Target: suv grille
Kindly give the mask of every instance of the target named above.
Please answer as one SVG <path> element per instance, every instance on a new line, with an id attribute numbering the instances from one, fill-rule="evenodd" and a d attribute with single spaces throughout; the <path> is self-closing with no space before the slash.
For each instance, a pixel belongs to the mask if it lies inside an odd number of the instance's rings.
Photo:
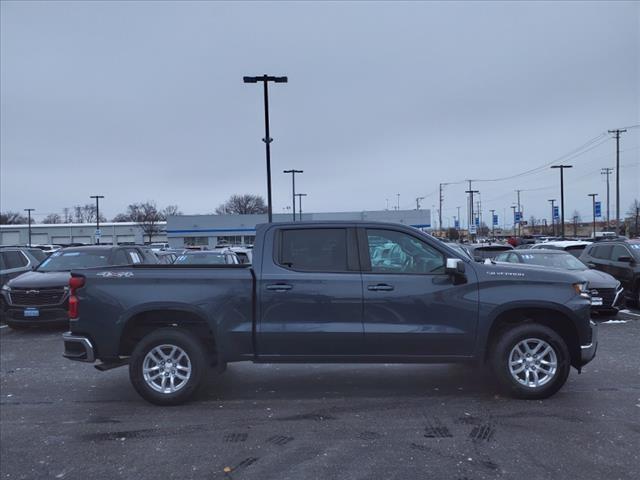
<path id="1" fill-rule="evenodd" d="M 56 305 L 61 303 L 66 294 L 66 290 L 63 288 L 51 288 L 47 289 L 38 289 L 12 290 L 9 295 L 11 304 L 19 306 L 35 306 Z"/>
<path id="2" fill-rule="evenodd" d="M 612 288 L 601 288 L 599 289 L 592 289 L 592 297 L 593 296 L 602 298 L 603 306 L 607 307 L 612 306 L 614 300 L 616 295 L 616 290 Z M 595 294 L 593 292 L 597 290 L 598 294 Z"/>

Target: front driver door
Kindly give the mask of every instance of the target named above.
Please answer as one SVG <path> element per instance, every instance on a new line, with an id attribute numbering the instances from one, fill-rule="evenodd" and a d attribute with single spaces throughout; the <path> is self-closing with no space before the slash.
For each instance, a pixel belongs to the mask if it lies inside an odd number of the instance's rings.
<path id="1" fill-rule="evenodd" d="M 474 347 L 478 316 L 478 292 L 475 274 L 471 268 L 467 267 L 467 283 L 455 284 L 452 278 L 445 272 L 446 256 L 433 244 L 413 233 L 389 228 L 367 228 L 359 230 L 359 242 L 363 267 L 364 320 L 365 342 L 368 354 L 391 356 L 462 356 L 471 355 Z"/>

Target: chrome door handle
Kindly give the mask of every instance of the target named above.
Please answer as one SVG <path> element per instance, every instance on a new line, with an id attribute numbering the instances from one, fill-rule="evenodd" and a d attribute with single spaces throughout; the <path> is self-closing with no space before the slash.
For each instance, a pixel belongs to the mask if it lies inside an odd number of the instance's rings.
<path id="1" fill-rule="evenodd" d="M 368 285 L 367 289 L 371 291 L 393 291 L 394 289 L 395 288 L 391 285 L 387 284 L 379 284 L 375 285 Z"/>

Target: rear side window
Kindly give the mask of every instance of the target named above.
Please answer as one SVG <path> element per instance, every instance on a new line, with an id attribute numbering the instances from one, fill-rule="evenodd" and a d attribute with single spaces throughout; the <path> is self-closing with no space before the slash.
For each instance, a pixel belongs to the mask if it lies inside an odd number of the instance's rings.
<path id="1" fill-rule="evenodd" d="M 347 230 L 343 228 L 310 229 L 282 230 L 280 234 L 280 242 L 278 256 L 278 264 L 296 270 L 320 272 L 341 272 L 348 271 L 347 256 Z"/>
<path id="2" fill-rule="evenodd" d="M 33 256 L 39 263 L 47 258 L 47 254 L 43 251 L 39 249 L 31 249 L 27 251 L 31 254 L 32 258 Z"/>
<path id="3" fill-rule="evenodd" d="M 585 248 L 585 247 L 586 246 L 582 245 L 580 246 L 576 246 L 566 247 L 565 250 L 566 251 L 571 254 L 575 257 L 577 258 L 581 255 Z"/>
<path id="4" fill-rule="evenodd" d="M 600 259 L 609 259 L 611 254 L 612 249 L 612 245 L 598 245 L 592 250 L 591 255 L 592 257 Z"/>
<path id="5" fill-rule="evenodd" d="M 130 260 L 128 263 L 135 264 L 139 264 L 143 262 L 142 258 L 140 254 L 137 250 L 133 249 L 126 250 Z"/>
<path id="6" fill-rule="evenodd" d="M 7 269 L 11 269 L 25 267 L 28 263 L 27 259 L 21 252 L 17 251 L 7 251 L 3 252 L 5 267 Z"/>

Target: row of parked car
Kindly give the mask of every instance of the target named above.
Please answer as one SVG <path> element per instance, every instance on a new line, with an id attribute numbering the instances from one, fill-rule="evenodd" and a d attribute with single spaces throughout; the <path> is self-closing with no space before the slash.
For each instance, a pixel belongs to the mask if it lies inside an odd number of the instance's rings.
<path id="1" fill-rule="evenodd" d="M 18 328 L 39 325 L 65 324 L 68 319 L 67 315 L 69 291 L 68 285 L 71 270 L 144 264 L 204 265 L 208 266 L 251 263 L 252 255 L 251 249 L 238 247 L 223 247 L 212 250 L 186 249 L 171 249 L 154 245 L 144 246 L 136 245 L 128 246 L 96 245 L 63 248 L 55 250 L 48 254 L 41 249 L 33 247 L 7 246 L 0 247 L 0 282 L 2 286 L 0 298 L 0 314 L 4 322 L 12 328 Z"/>
<path id="2" fill-rule="evenodd" d="M 632 240 L 622 237 L 605 237 L 594 242 L 570 240 L 551 241 L 532 244 L 525 244 L 514 247 L 508 244 L 479 243 L 475 244 L 460 244 L 450 243 L 449 246 L 477 261 L 487 260 L 504 263 L 536 265 L 542 268 L 552 268 L 579 272 L 588 283 L 592 299 L 592 311 L 610 313 L 622 306 L 625 299 L 629 305 L 640 306 L 640 240 Z"/>

